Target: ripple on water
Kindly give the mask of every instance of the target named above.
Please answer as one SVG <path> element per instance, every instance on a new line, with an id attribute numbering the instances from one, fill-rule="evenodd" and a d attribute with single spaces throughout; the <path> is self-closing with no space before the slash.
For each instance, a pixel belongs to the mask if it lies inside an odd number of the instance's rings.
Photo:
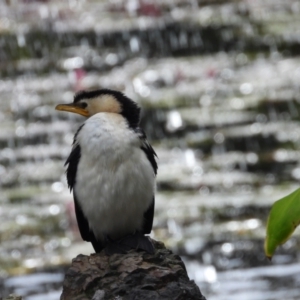
<path id="1" fill-rule="evenodd" d="M 49 300 L 56 300 L 60 297 L 61 291 L 61 284 L 64 277 L 63 273 L 45 273 L 39 273 L 21 276 L 12 277 L 4 280 L 3 285 L 4 290 L 2 292 L 3 296 L 7 295 L 12 291 L 18 295 L 22 295 L 24 300 L 46 299 Z"/>
<path id="2" fill-rule="evenodd" d="M 82 118 L 53 111 L 58 102 L 71 102 L 75 91 L 85 88 L 106 87 L 122 90 L 142 105 L 144 112 L 142 123 L 159 156 L 159 173 L 153 236 L 164 241 L 176 252 L 186 256 L 188 270 L 208 299 L 299 299 L 298 255 L 299 251 L 299 233 L 288 243 L 281 247 L 274 258 L 272 266 L 265 260 L 262 249 L 266 216 L 272 203 L 298 187 L 299 171 L 299 65 L 298 48 L 299 0 L 275 1 L 215 1 L 212 6 L 207 2 L 198 9 L 196 1 L 177 1 L 158 1 L 155 6 L 118 1 L 111 3 L 83 1 L 50 2 L 2 1 L 0 5 L 1 28 L 0 37 L 1 74 L 0 129 L 0 206 L 1 226 L 0 277 L 36 271 L 38 267 L 59 266 L 68 263 L 79 253 L 91 253 L 91 247 L 81 242 L 74 221 L 74 208 L 64 175 L 63 163 L 70 151 L 74 132 Z M 58 299 L 63 274 L 38 273 L 34 275 L 10 278 L 5 281 L 5 288 L 26 295 L 27 299 Z"/>

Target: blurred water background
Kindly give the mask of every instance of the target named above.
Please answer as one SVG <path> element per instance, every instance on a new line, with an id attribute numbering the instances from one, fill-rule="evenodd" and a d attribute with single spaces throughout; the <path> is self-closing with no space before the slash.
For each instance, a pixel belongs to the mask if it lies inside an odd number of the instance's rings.
<path id="1" fill-rule="evenodd" d="M 299 232 L 278 250 L 272 262 L 267 261 L 263 252 L 263 243 L 267 214 L 273 202 L 299 187 L 300 169 L 299 160 L 300 126 L 300 2 L 296 0 L 155 0 L 100 1 L 68 0 L 8 0 L 0 2 L 0 199 L 0 298 L 14 292 L 23 296 L 24 300 L 59 300 L 64 273 L 72 258 L 80 253 L 89 254 L 93 249 L 80 239 L 74 217 L 72 197 L 67 188 L 63 165 L 71 148 L 73 135 L 83 118 L 54 111 L 55 104 L 70 101 L 77 90 L 103 87 L 121 90 L 143 106 L 142 124 L 159 157 L 158 183 L 153 237 L 161 241 L 183 257 L 189 273 L 208 300 L 255 300 L 300 299 L 300 245 Z"/>

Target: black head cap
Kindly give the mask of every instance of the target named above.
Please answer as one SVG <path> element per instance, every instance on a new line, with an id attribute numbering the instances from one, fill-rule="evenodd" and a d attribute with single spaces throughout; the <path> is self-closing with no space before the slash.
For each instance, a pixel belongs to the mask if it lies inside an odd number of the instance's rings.
<path id="1" fill-rule="evenodd" d="M 99 97 L 102 95 L 112 95 L 121 105 L 121 110 L 120 114 L 126 119 L 128 123 L 131 128 L 135 128 L 138 127 L 140 119 L 140 108 L 137 103 L 132 100 L 126 96 L 122 93 L 118 91 L 107 89 L 97 89 L 99 90 L 85 91 L 81 91 L 77 93 L 74 97 L 74 103 L 76 103 L 84 99 L 91 99 Z"/>

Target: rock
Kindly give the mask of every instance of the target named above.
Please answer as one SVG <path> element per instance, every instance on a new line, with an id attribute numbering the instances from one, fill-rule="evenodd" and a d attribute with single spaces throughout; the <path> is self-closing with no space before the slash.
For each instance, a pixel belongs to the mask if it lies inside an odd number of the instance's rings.
<path id="1" fill-rule="evenodd" d="M 115 254 L 111 256 L 107 256 L 104 251 L 89 256 L 79 255 L 72 261 L 72 265 L 68 270 L 63 285 L 63 292 L 61 296 L 61 300 L 86 300 L 90 299 L 95 300 L 118 299 L 129 300 L 165 299 L 176 300 L 187 300 L 192 299 L 205 300 L 196 284 L 188 278 L 185 266 L 180 257 L 174 254 L 161 243 L 152 240 L 155 247 L 155 254 L 150 254 L 143 252 L 137 252 L 133 249 L 126 254 Z"/>

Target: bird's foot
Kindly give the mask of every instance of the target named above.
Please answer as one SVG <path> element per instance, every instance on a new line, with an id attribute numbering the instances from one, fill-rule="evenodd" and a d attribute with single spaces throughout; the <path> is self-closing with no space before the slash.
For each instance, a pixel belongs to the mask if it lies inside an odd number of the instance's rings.
<path id="1" fill-rule="evenodd" d="M 108 255 L 117 254 L 115 253 L 123 254 L 133 249 L 138 250 L 142 250 L 150 254 L 154 254 L 155 251 L 154 246 L 149 237 L 146 236 L 140 233 L 133 233 L 135 234 L 128 235 L 118 240 L 114 240 L 108 239 L 109 240 L 106 247 L 105 248 L 105 253 Z"/>

